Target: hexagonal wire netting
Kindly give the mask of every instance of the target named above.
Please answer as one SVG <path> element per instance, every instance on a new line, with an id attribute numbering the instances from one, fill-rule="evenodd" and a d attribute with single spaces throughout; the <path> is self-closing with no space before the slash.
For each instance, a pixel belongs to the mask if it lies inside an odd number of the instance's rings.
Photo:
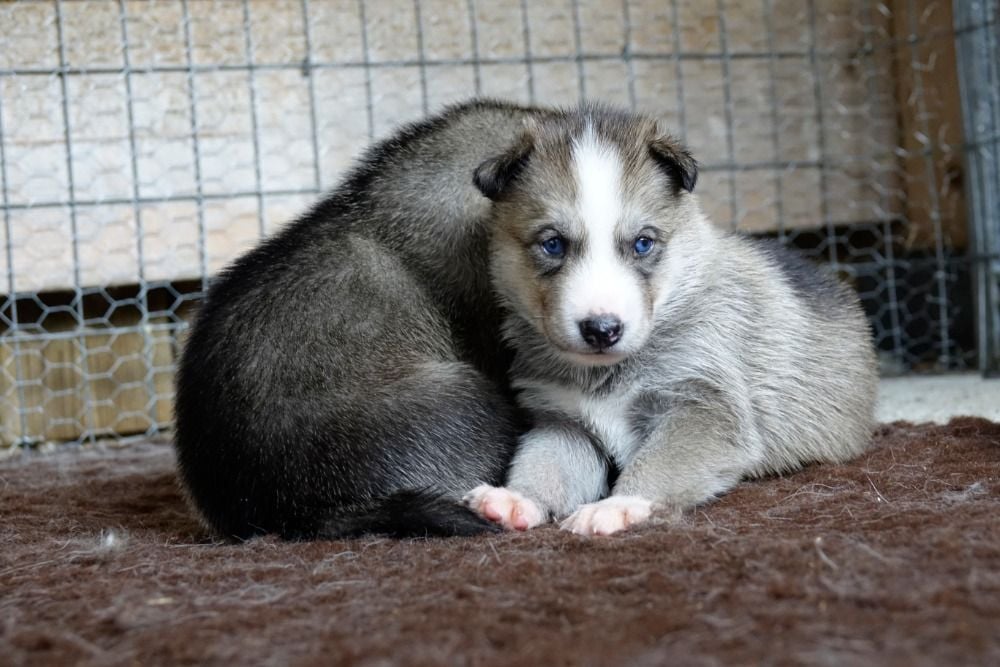
<path id="1" fill-rule="evenodd" d="M 583 98 L 599 98 L 653 113 L 692 147 L 703 166 L 699 188 L 703 205 L 718 224 L 777 237 L 838 268 L 863 296 L 886 373 L 998 367 L 998 304 L 998 129 L 997 0 L 530 0 L 193 0 L 68 2 L 24 0 L 0 5 L 0 170 L 3 297 L 0 313 L 0 445 L 149 436 L 170 429 L 173 368 L 190 316 L 214 271 L 289 219 L 334 183 L 362 147 L 397 124 L 475 94 L 542 103 L 572 104 Z"/>

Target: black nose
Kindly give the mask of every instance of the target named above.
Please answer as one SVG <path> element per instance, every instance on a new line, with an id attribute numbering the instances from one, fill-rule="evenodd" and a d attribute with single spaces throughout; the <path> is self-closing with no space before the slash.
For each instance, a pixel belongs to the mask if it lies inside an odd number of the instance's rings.
<path id="1" fill-rule="evenodd" d="M 579 326 L 582 337 L 587 344 L 598 350 L 603 350 L 614 346 L 621 338 L 624 327 L 623 323 L 614 315 L 602 315 L 588 318 L 579 322 Z"/>

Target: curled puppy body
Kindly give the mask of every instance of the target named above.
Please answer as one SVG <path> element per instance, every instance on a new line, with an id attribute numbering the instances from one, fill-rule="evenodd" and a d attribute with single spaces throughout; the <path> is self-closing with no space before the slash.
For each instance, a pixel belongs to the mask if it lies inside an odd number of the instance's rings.
<path id="1" fill-rule="evenodd" d="M 213 282 L 184 349 L 178 372 L 175 439 L 180 477 L 196 510 L 218 535 L 240 538 L 271 532 L 290 538 L 329 538 L 375 531 L 397 535 L 467 534 L 497 529 L 460 503 L 463 494 L 479 483 L 499 483 L 522 426 L 506 383 L 509 357 L 499 342 L 500 313 L 492 296 L 487 266 L 489 201 L 475 188 L 469 176 L 480 162 L 511 145 L 527 117 L 548 112 L 481 100 L 450 108 L 440 115 L 406 127 L 370 149 L 340 185 L 309 212 L 233 263 Z"/>
<path id="2" fill-rule="evenodd" d="M 502 331 L 516 352 L 510 376 L 520 404 L 533 414 L 534 428 L 521 438 L 503 488 L 483 485 L 465 496 L 467 503 L 485 517 L 507 527 L 525 529 L 553 517 L 567 529 L 584 534 L 608 534 L 647 519 L 654 507 L 689 508 L 725 492 L 743 478 L 791 471 L 812 461 L 841 461 L 859 454 L 870 442 L 877 374 L 868 326 L 854 292 L 812 264 L 776 244 L 718 230 L 704 217 L 693 191 L 697 176 L 695 160 L 650 119 L 596 105 L 574 112 L 528 122 L 524 133 L 507 151 L 481 164 L 474 179 L 493 204 L 492 279 L 507 313 Z"/>

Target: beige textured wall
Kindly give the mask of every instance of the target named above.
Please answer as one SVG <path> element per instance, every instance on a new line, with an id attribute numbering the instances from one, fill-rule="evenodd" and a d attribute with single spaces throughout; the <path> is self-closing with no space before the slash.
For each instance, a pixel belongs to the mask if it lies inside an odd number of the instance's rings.
<path id="1" fill-rule="evenodd" d="M 525 0 L 481 0 L 194 0 L 170 0 L 124 1 L 124 21 L 114 0 L 0 2 L 0 177 L 0 293 L 16 291 L 19 300 L 0 299 L 0 444 L 157 433 L 172 422 L 172 374 L 189 311 L 192 282 L 175 290 L 174 282 L 208 274 L 290 219 L 335 182 L 362 147 L 400 123 L 477 93 L 527 102 L 574 104 L 583 96 L 641 108 L 687 141 L 704 166 L 697 191 L 717 224 L 758 231 L 822 229 L 820 252 L 856 252 L 876 261 L 889 245 L 925 248 L 938 228 L 957 248 L 963 245 L 961 142 L 949 3 L 932 0 L 724 0 L 721 18 L 714 0 Z M 854 237 L 871 239 L 872 246 L 848 248 Z M 18 327 L 3 327 L 17 305 Z M 836 240 L 827 238 L 826 222 L 838 227 Z M 892 221 L 893 236 L 881 238 L 883 225 Z M 839 226 L 864 225 L 855 236 Z"/>
<path id="2" fill-rule="evenodd" d="M 705 207 L 719 224 L 758 230 L 819 228 L 825 219 L 842 224 L 889 219 L 899 211 L 901 196 L 894 152 L 898 134 L 890 53 L 885 49 L 863 54 L 864 41 L 887 41 L 891 16 L 865 16 L 851 0 L 817 0 L 816 64 L 808 57 L 812 38 L 804 1 L 773 0 L 770 22 L 762 0 L 728 0 L 723 34 L 713 2 L 678 0 L 676 37 L 684 59 L 676 61 L 671 3 L 660 0 L 578 0 L 548 0 L 527 2 L 527 36 L 519 0 L 476 0 L 471 21 L 466 0 L 420 0 L 420 31 L 412 0 L 368 0 L 363 27 L 357 0 L 309 0 L 306 18 L 300 0 L 249 0 L 249 54 L 241 2 L 190 1 L 190 57 L 195 69 L 189 81 L 184 17 L 180 1 L 126 2 L 130 74 L 126 76 L 118 3 L 102 1 L 62 3 L 69 135 L 78 242 L 74 248 L 69 208 L 69 176 L 61 81 L 49 73 L 60 65 L 54 2 L 0 4 L 0 89 L 11 239 L 15 292 L 57 289 L 75 284 L 73 256 L 78 255 L 81 285 L 134 284 L 141 273 L 146 280 L 175 280 L 210 273 L 292 216 L 333 183 L 369 139 L 423 113 L 439 107 L 479 92 L 524 101 L 571 104 L 580 99 L 581 69 L 586 96 L 627 105 L 634 101 L 685 138 L 705 166 L 699 190 Z M 192 85 L 204 205 L 199 210 L 191 111 Z M 307 56 L 317 65 L 310 80 L 300 67 Z M 7 255 L 0 252 L 0 276 L 7 274 Z M 308 21 L 311 53 L 307 54 L 304 26 Z M 247 61 L 262 67 L 248 75 Z M 722 59 L 723 37 L 731 59 Z M 729 170 L 731 163 L 758 167 Z M 832 165 L 822 175 L 820 159 Z M 204 237 L 204 267 L 198 247 Z"/>

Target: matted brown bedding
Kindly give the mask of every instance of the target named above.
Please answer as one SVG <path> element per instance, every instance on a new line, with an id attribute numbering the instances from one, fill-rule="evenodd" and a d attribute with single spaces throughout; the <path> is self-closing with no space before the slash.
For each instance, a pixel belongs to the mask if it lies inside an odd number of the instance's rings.
<path id="1" fill-rule="evenodd" d="M 462 665 L 661 664 L 1000 664 L 1000 424 L 965 417 L 943 427 L 898 423 L 880 427 L 872 452 L 849 464 L 815 466 L 788 477 L 749 483 L 677 522 L 660 522 L 609 538 L 581 538 L 547 526 L 525 534 L 407 541 L 379 538 L 290 544 L 267 537 L 240 544 L 213 543 L 188 509 L 177 486 L 171 449 L 163 444 L 18 455 L 0 463 L 0 664 L 458 664 Z"/>

